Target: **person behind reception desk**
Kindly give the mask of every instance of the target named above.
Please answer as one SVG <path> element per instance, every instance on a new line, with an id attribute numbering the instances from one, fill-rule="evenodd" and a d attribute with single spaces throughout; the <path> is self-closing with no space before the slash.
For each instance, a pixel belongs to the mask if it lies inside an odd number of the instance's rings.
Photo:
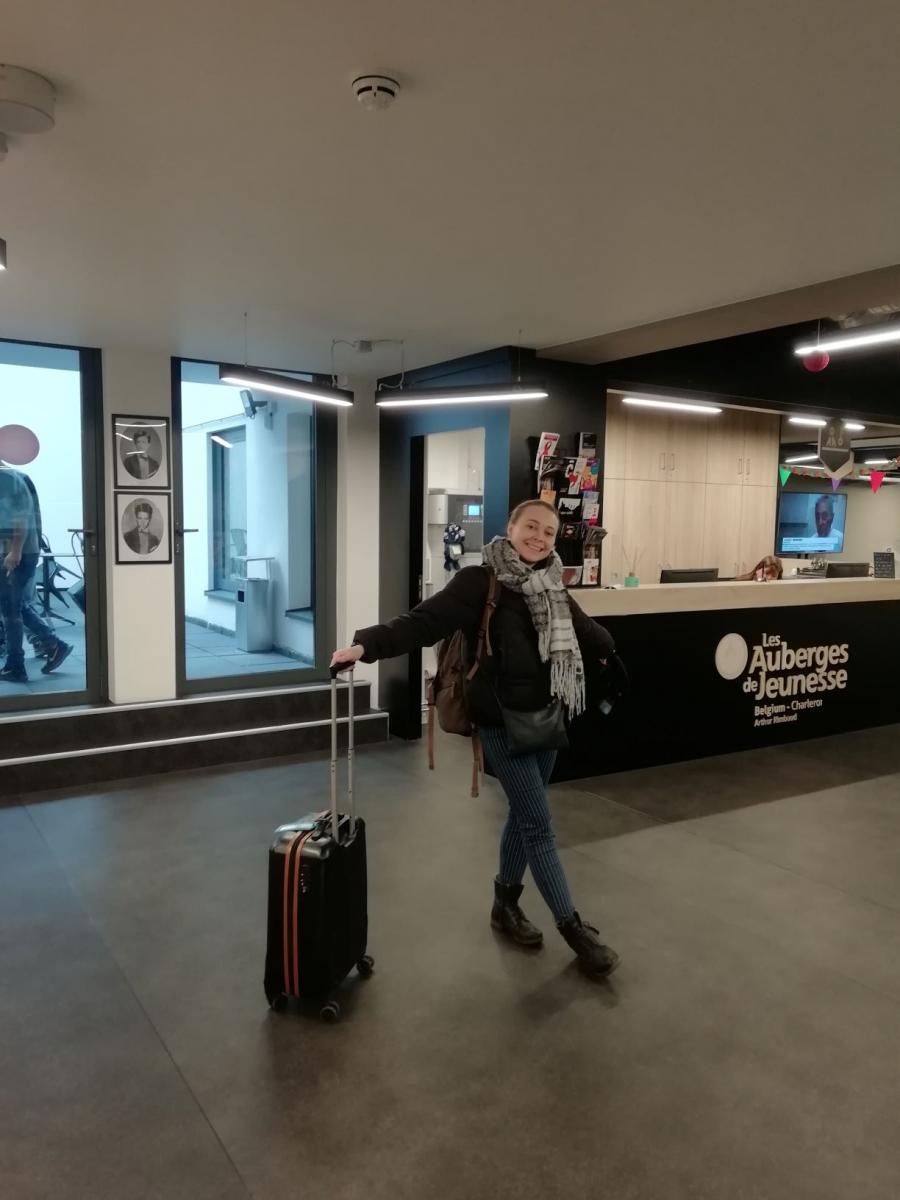
<path id="1" fill-rule="evenodd" d="M 770 555 L 761 559 L 751 571 L 735 577 L 735 581 L 759 581 L 764 582 L 780 580 L 783 576 L 783 566 L 779 559 Z"/>

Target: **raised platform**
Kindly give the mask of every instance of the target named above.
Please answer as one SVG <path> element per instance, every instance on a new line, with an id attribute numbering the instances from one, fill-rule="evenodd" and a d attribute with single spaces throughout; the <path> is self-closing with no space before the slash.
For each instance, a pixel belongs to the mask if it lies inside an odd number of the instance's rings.
<path id="1" fill-rule="evenodd" d="M 330 745 L 330 685 L 320 684 L 301 687 L 217 694 L 149 704 L 73 708 L 0 718 L 0 803 L 11 801 L 23 793 L 185 769 L 326 751 Z M 366 682 L 355 683 L 355 737 L 359 745 L 388 740 L 388 715 L 370 707 L 370 685 Z M 345 743 L 348 684 L 339 686 L 340 739 Z"/>

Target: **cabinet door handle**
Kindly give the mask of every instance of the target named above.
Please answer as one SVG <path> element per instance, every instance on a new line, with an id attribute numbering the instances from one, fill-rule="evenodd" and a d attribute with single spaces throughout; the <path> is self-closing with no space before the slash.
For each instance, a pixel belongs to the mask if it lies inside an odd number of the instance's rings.
<path id="1" fill-rule="evenodd" d="M 738 473 L 743 475 L 743 457 L 739 457 Z"/>
<path id="2" fill-rule="evenodd" d="M 746 467 L 745 474 L 748 478 L 750 475 L 751 459 L 748 457 L 746 460 Z"/>
<path id="3" fill-rule="evenodd" d="M 661 471 L 666 471 L 666 459 L 665 452 L 660 452 L 660 462 L 659 466 Z"/>
<path id="4" fill-rule="evenodd" d="M 674 472 L 675 466 L 675 457 L 674 453 L 670 453 L 669 458 L 669 470 Z"/>

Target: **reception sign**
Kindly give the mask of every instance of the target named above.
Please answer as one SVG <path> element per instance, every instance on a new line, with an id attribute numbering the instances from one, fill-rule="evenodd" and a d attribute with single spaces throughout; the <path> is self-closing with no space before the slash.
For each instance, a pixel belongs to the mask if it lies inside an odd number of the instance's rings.
<path id="1" fill-rule="evenodd" d="M 630 672 L 633 692 L 606 718 L 592 711 L 573 729 L 571 753 L 560 760 L 555 778 L 574 778 L 810 738 L 900 721 L 900 601 L 867 602 L 641 615 L 604 619 Z"/>

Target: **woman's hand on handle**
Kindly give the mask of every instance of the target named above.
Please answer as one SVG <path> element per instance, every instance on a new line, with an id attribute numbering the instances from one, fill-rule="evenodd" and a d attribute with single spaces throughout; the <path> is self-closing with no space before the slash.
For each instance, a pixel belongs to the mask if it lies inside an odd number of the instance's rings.
<path id="1" fill-rule="evenodd" d="M 332 670 L 337 669 L 338 671 L 350 669 L 362 658 L 365 652 L 364 647 L 358 644 L 355 644 L 347 648 L 336 650 L 333 655 L 331 661 L 330 666 Z"/>

